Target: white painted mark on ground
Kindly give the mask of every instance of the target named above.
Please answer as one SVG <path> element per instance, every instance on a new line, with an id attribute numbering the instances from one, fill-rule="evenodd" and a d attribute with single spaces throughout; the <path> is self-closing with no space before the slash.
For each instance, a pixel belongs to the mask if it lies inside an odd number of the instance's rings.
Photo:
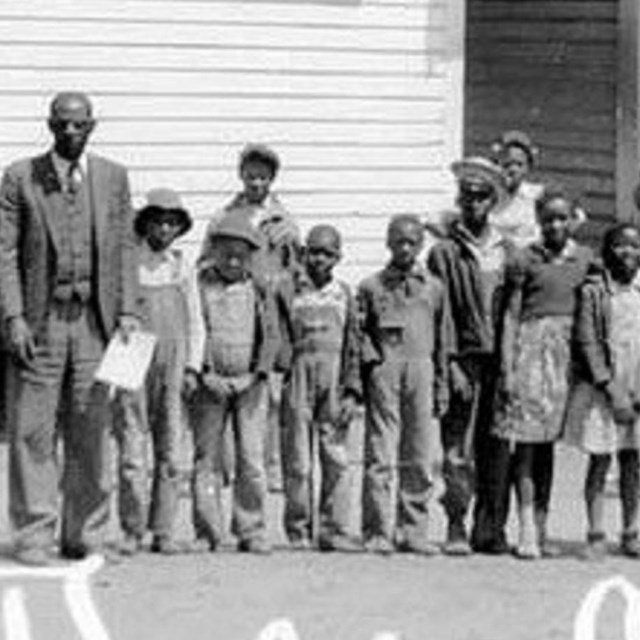
<path id="1" fill-rule="evenodd" d="M 293 624 L 288 618 L 279 618 L 269 623 L 257 636 L 256 640 L 300 640 Z M 371 640 L 401 640 L 399 636 L 394 633 L 388 632 L 375 633 Z"/>
<path id="2" fill-rule="evenodd" d="M 8 566 L 0 567 L 0 589 L 2 580 L 14 580 L 18 578 L 45 580 L 57 579 L 61 581 L 61 585 L 68 610 L 78 632 L 84 640 L 109 640 L 109 636 L 92 599 L 89 581 L 91 577 L 104 563 L 102 556 L 96 555 L 69 566 L 34 568 L 18 566 L 14 567 Z M 12 587 L 4 590 L 2 602 L 2 609 L 6 640 L 31 640 L 31 634 L 24 591 L 23 587 Z"/>
<path id="3" fill-rule="evenodd" d="M 640 590 L 625 578 L 621 576 L 616 576 L 597 583 L 592 587 L 583 600 L 574 622 L 574 640 L 595 640 L 598 614 L 601 608 L 610 592 L 617 591 L 622 595 L 626 603 L 624 627 L 625 631 L 625 640 L 638 640 L 640 636 Z"/>
<path id="4" fill-rule="evenodd" d="M 12 587 L 5 591 L 2 605 L 3 609 L 4 631 L 4 637 L 8 640 L 31 640 L 30 625 L 28 619 L 24 602 L 24 592 L 22 588 L 18 587 Z"/>

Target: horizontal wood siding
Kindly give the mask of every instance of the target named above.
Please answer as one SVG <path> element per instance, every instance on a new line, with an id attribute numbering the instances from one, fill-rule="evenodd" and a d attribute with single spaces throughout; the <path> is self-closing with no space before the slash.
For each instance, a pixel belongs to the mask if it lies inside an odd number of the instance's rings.
<path id="1" fill-rule="evenodd" d="M 615 216 L 616 152 L 617 0 L 536 0 L 506 1 L 468 0 L 465 146 L 470 151 L 486 150 L 493 139 L 503 130 L 514 128 L 529 132 L 542 149 L 540 172 L 543 176 L 552 176 L 570 186 L 583 201 L 595 225 L 605 223 Z"/>
<path id="2" fill-rule="evenodd" d="M 333 0 L 325 1 L 109 0 L 93 1 L 31 0 L 0 6 L 0 165 L 48 146 L 49 136 L 44 121 L 49 100 L 60 89 L 81 89 L 93 96 L 99 121 L 92 142 L 93 149 L 129 166 L 137 204 L 147 189 L 161 184 L 181 190 L 197 221 L 184 244 L 196 249 L 209 216 L 238 188 L 236 166 L 238 150 L 250 140 L 270 143 L 282 156 L 283 168 L 276 187 L 305 230 L 320 220 L 335 223 L 345 234 L 346 254 L 341 273 L 353 282 L 384 261 L 384 228 L 389 215 L 406 210 L 426 215 L 450 204 L 452 184 L 445 167 L 462 151 L 462 112 L 463 0 Z"/>

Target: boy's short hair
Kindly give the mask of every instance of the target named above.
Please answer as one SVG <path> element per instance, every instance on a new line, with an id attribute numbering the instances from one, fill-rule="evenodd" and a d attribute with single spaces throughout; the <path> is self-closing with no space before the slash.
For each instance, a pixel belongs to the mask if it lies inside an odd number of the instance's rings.
<path id="1" fill-rule="evenodd" d="M 327 224 L 319 224 L 312 227 L 307 234 L 305 244 L 308 245 L 309 243 L 315 236 L 327 234 L 333 236 L 334 243 L 333 243 L 338 252 L 340 252 L 342 247 L 342 238 L 340 233 L 335 226 Z"/>
<path id="2" fill-rule="evenodd" d="M 417 215 L 405 213 L 406 214 L 397 214 L 392 216 L 387 226 L 387 239 L 389 238 L 392 231 L 396 228 L 402 225 L 410 224 L 418 228 L 423 236 L 424 232 L 424 225 Z"/>
<path id="3" fill-rule="evenodd" d="M 270 167 L 273 177 L 277 176 L 280 166 L 280 160 L 276 152 L 266 145 L 259 143 L 251 143 L 246 145 L 240 153 L 238 166 L 240 173 L 248 162 L 256 160 L 262 162 Z"/>

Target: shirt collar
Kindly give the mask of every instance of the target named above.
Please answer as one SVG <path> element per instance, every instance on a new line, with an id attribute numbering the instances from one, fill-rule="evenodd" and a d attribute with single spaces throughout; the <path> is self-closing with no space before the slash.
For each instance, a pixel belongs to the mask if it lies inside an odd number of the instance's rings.
<path id="1" fill-rule="evenodd" d="M 485 234 L 480 238 L 473 235 L 459 220 L 453 223 L 455 234 L 463 243 L 477 250 L 485 251 L 500 245 L 504 244 L 504 236 L 493 225 L 489 225 Z"/>
<path id="2" fill-rule="evenodd" d="M 321 293 L 329 293 L 337 287 L 337 280 L 333 277 L 321 287 L 317 287 L 313 282 L 305 270 L 300 270 L 295 277 L 298 290 L 306 290 L 315 291 Z"/>
<path id="3" fill-rule="evenodd" d="M 575 259 L 577 255 L 578 244 L 573 240 L 569 238 L 560 254 L 554 255 L 546 248 L 542 242 L 538 241 L 530 245 L 531 249 L 540 254 L 547 261 L 553 260 L 557 262 L 562 262 Z"/>
<path id="4" fill-rule="evenodd" d="M 60 177 L 64 177 L 65 179 L 69 172 L 69 168 L 72 162 L 62 157 L 52 148 L 51 155 L 52 161 L 57 172 Z M 88 163 L 87 154 L 83 153 L 78 159 L 76 163 L 83 175 L 87 176 L 88 170 Z"/>
<path id="5" fill-rule="evenodd" d="M 405 280 L 414 279 L 425 282 L 427 275 L 425 270 L 416 260 L 409 271 L 404 271 L 399 269 L 391 262 L 388 263 L 384 269 L 383 273 L 385 278 L 395 280 Z"/>
<path id="6" fill-rule="evenodd" d="M 143 239 L 140 244 L 140 262 L 147 265 L 157 263 L 157 264 L 167 262 L 174 262 L 176 257 L 172 248 L 168 247 L 161 251 L 153 251 L 150 247 L 147 241 Z"/>

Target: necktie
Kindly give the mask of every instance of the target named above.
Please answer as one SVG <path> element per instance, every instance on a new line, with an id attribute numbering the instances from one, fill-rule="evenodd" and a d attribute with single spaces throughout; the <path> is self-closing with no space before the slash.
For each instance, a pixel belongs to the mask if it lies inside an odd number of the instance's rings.
<path id="1" fill-rule="evenodd" d="M 80 188 L 82 181 L 82 174 L 78 162 L 71 162 L 68 169 L 67 180 L 67 188 L 69 193 L 73 195 L 77 194 Z"/>

